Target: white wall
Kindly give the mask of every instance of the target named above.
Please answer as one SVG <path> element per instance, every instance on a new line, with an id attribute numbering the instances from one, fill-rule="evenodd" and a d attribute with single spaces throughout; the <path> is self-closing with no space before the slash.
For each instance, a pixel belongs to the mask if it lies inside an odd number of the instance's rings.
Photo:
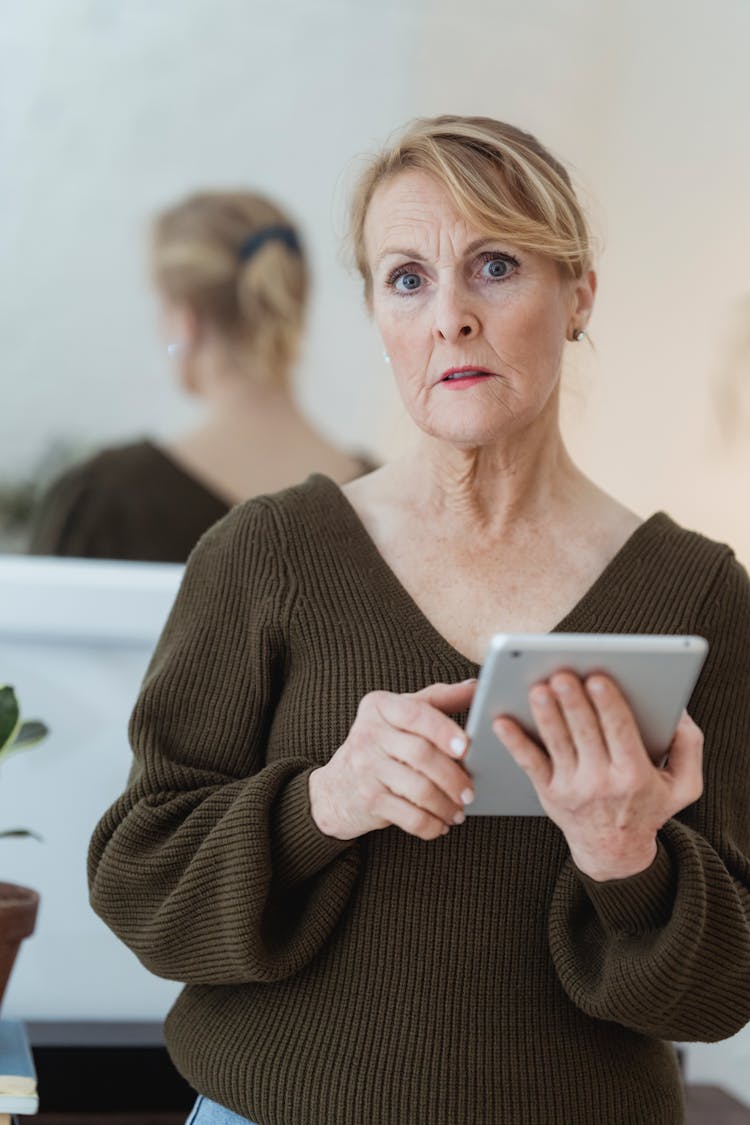
<path id="1" fill-rule="evenodd" d="M 733 316 L 750 289 L 748 199 L 750 136 L 746 119 L 750 96 L 750 7 L 745 0 L 615 0 L 529 0 L 523 5 L 507 0 L 317 0 L 162 0 L 36 0 L 4 5 L 0 25 L 0 200 L 0 337 L 3 347 L 0 473 L 9 479 L 27 472 L 48 440 L 65 435 L 92 442 L 178 427 L 188 414 L 172 388 L 153 330 L 153 315 L 142 269 L 144 224 L 154 208 L 197 186 L 251 184 L 278 195 L 300 218 L 312 247 L 318 296 L 301 384 L 304 399 L 317 421 L 347 445 L 388 452 L 407 434 L 373 333 L 362 312 L 358 285 L 337 264 L 345 170 L 353 155 L 369 150 L 414 113 L 482 112 L 508 119 L 535 131 L 579 173 L 604 239 L 598 308 L 592 327 L 597 351 L 572 350 L 567 428 L 576 453 L 596 477 L 644 515 L 663 506 L 679 519 L 733 543 L 750 563 L 750 432 L 726 449 L 713 420 L 713 384 L 726 365 Z M 692 1049 L 690 1066 L 696 1077 L 715 1074 L 750 1101 L 750 1037 L 741 1035 L 728 1046 Z"/>

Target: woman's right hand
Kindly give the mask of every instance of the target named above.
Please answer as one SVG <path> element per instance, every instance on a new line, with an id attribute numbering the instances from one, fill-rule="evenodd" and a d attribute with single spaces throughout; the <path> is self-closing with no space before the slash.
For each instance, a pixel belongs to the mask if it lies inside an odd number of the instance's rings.
<path id="1" fill-rule="evenodd" d="M 476 688 L 476 679 L 456 684 L 434 684 L 414 694 L 399 694 L 382 691 L 371 692 L 362 699 L 348 737 L 326 765 L 310 774 L 309 789 L 312 816 L 322 833 L 345 841 L 392 825 L 424 840 L 433 840 L 464 820 L 464 807 L 473 800 L 473 784 L 462 763 L 468 744 L 464 730 L 448 716 L 468 709 Z"/>

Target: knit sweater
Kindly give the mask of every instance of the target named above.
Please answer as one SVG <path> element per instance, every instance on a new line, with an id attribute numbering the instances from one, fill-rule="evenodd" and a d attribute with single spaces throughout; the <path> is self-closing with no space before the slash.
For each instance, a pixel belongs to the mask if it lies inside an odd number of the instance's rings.
<path id="1" fill-rule="evenodd" d="M 710 641 L 710 652 L 689 708 L 706 735 L 704 796 L 659 830 L 657 857 L 646 872 L 598 884 L 574 868 L 563 834 L 547 817 L 474 817 L 430 843 L 391 827 L 345 843 L 321 834 L 310 814 L 308 778 L 345 740 L 362 696 L 376 688 L 400 693 L 476 675 L 477 667 L 438 634 L 390 570 L 338 486 L 318 475 L 297 488 L 239 506 L 205 536 L 193 554 L 131 719 L 134 768 L 126 791 L 99 823 L 91 844 L 89 870 L 93 907 L 151 971 L 187 984 L 166 1021 L 167 1044 L 178 1068 L 200 1092 L 262 1125 L 674 1125 L 683 1120 L 681 1088 L 672 1040 L 717 1040 L 735 1033 L 750 1017 L 750 583 L 730 551 L 656 514 L 640 526 L 557 629 L 561 631 L 699 633 Z"/>
<path id="2" fill-rule="evenodd" d="M 29 552 L 39 555 L 184 563 L 202 534 L 229 511 L 231 503 L 176 462 L 168 452 L 148 439 L 103 450 L 82 463 L 71 467 L 51 485 L 34 511 Z M 355 475 L 367 473 L 377 467 L 368 457 L 355 458 Z"/>
<path id="3" fill-rule="evenodd" d="M 186 471 L 163 450 L 151 441 L 145 440 L 103 450 L 84 462 L 71 467 L 53 483 L 42 498 L 34 515 L 30 548 L 32 554 L 183 563 L 203 533 L 229 511 L 229 502 Z"/>

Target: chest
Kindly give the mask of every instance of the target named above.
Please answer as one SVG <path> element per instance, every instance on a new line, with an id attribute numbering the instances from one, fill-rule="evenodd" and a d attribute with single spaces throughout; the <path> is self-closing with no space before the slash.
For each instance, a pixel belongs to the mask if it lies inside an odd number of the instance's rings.
<path id="1" fill-rule="evenodd" d="M 610 559 L 602 546 L 584 541 L 569 546 L 552 538 L 546 542 L 534 540 L 513 545 L 476 541 L 469 545 L 460 545 L 424 535 L 398 539 L 384 538 L 379 545 L 384 560 L 431 625 L 456 649 L 478 664 L 483 660 L 490 637 L 495 632 L 549 632 L 560 623 L 588 591 Z"/>

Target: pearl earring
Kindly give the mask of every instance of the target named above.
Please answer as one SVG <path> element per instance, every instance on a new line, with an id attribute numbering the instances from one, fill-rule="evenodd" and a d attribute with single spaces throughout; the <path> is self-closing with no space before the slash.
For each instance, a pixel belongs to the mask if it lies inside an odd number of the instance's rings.
<path id="1" fill-rule="evenodd" d="M 170 358 L 174 358 L 179 355 L 184 351 L 184 343 L 181 341 L 175 341 L 167 343 L 167 353 Z"/>
<path id="2" fill-rule="evenodd" d="M 387 364 L 390 364 L 390 358 L 389 354 L 385 351 L 383 353 L 384 362 Z"/>
<path id="3" fill-rule="evenodd" d="M 584 328 L 578 328 L 573 330 L 572 337 L 573 342 L 579 342 L 584 339 L 586 334 Z"/>

